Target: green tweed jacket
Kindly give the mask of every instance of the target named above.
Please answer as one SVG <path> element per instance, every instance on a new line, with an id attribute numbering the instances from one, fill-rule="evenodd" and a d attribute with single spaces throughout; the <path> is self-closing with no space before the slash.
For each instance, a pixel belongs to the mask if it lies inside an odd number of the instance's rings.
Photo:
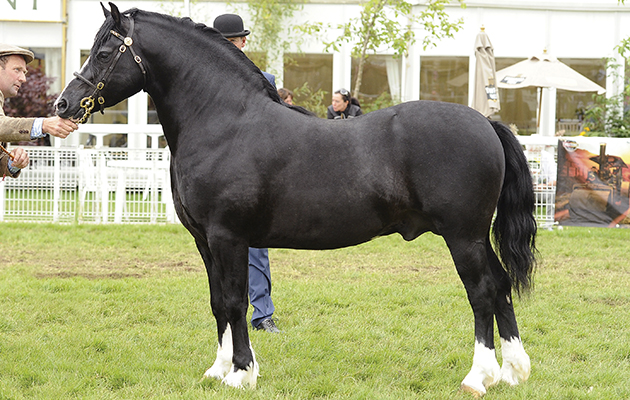
<path id="1" fill-rule="evenodd" d="M 4 112 L 2 105 L 4 104 L 4 95 L 0 90 L 0 142 L 28 141 L 31 140 L 30 134 L 35 118 L 17 118 L 7 117 Z M 9 158 L 3 151 L 0 155 L 0 175 L 18 177 L 19 172 L 13 176 L 8 169 L 7 165 Z"/>

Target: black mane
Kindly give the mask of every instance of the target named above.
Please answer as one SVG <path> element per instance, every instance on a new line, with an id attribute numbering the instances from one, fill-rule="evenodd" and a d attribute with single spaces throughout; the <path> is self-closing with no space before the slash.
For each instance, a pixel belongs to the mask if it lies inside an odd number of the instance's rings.
<path id="1" fill-rule="evenodd" d="M 132 8 L 122 13 L 125 17 L 134 18 L 145 15 L 164 20 L 174 24 L 179 24 L 184 26 L 192 32 L 199 32 L 214 43 L 225 47 L 225 49 L 235 55 L 239 60 L 239 64 L 253 74 L 258 75 L 269 96 L 273 101 L 281 104 L 285 104 L 281 99 L 276 89 L 264 76 L 259 68 L 240 50 L 234 46 L 231 42 L 227 41 L 219 31 L 202 23 L 196 23 L 190 17 L 179 18 L 163 14 Z M 96 36 L 90 55 L 93 56 L 98 49 L 102 47 L 111 36 L 110 30 L 114 29 L 115 25 L 114 19 L 109 14 Z M 302 112 L 303 109 L 305 114 L 309 114 L 310 112 L 299 107 L 290 107 Z"/>

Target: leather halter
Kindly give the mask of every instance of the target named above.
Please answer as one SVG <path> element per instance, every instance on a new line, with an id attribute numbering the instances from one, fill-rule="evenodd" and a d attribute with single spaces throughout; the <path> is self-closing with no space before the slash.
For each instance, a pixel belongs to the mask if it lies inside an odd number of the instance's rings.
<path id="1" fill-rule="evenodd" d="M 110 30 L 110 33 L 123 42 L 119 48 L 120 49 L 107 69 L 99 80 L 97 84 L 92 83 L 78 72 L 72 74 L 89 86 L 94 89 L 91 95 L 83 98 L 80 102 L 80 107 L 85 110 L 83 117 L 76 123 L 85 123 L 95 105 L 95 99 L 99 103 L 101 113 L 103 112 L 105 100 L 99 93 L 103 89 L 108 78 L 121 56 L 128 48 L 133 56 L 134 60 L 142 71 L 144 83 L 143 88 L 146 83 L 146 71 L 142 63 L 142 59 L 138 56 L 132 47 L 133 42 L 132 37 L 134 29 L 134 20 L 130 17 L 130 28 L 128 32 L 128 36 L 124 37 L 119 33 L 114 30 Z"/>

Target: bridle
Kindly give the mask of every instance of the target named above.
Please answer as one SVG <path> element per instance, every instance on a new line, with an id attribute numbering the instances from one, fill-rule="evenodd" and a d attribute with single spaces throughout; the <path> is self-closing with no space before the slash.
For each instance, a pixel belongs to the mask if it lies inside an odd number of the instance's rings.
<path id="1" fill-rule="evenodd" d="M 133 42 L 132 37 L 134 29 L 134 22 L 133 18 L 129 18 L 130 22 L 130 26 L 127 37 L 124 37 L 119 33 L 114 30 L 110 30 L 110 33 L 123 42 L 119 48 L 118 52 L 105 72 L 95 85 L 77 71 L 72 74 L 89 86 L 94 89 L 91 95 L 83 98 L 80 102 L 80 107 L 85 110 L 84 115 L 77 123 L 84 123 L 90 115 L 95 105 L 95 99 L 99 103 L 101 112 L 103 112 L 105 100 L 100 94 L 100 91 L 104 89 L 105 83 L 122 55 L 128 48 L 133 56 L 134 60 L 142 71 L 144 83 L 143 88 L 146 84 L 146 71 L 142 63 L 142 59 L 138 56 L 132 47 Z"/>

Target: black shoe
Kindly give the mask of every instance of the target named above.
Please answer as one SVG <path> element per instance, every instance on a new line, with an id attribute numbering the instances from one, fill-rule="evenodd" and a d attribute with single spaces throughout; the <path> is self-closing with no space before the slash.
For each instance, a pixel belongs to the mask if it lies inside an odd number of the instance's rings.
<path id="1" fill-rule="evenodd" d="M 275 324 L 273 320 L 274 319 L 269 318 L 264 320 L 254 328 L 257 330 L 263 330 L 267 332 L 274 333 L 280 333 L 280 331 Z"/>

